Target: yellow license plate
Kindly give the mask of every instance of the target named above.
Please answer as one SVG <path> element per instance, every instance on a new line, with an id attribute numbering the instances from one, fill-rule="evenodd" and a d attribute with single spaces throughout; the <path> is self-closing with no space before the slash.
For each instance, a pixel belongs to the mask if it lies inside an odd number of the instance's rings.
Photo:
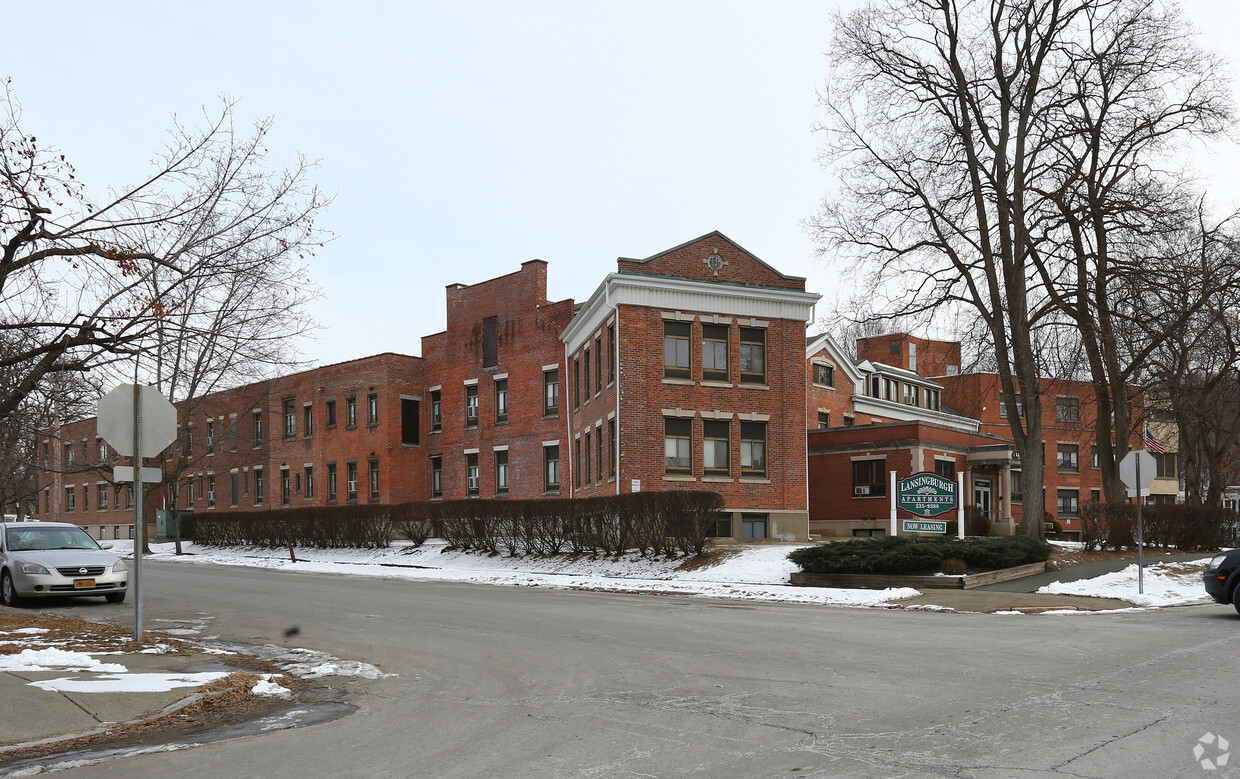
<path id="1" fill-rule="evenodd" d="M 91 588 L 95 587 L 95 579 L 76 579 L 74 582 L 74 588 Z"/>

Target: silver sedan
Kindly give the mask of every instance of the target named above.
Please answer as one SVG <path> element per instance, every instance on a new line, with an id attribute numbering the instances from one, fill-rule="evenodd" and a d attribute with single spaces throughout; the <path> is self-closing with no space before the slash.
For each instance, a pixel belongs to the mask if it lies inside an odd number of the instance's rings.
<path id="1" fill-rule="evenodd" d="M 78 526 L 68 523 L 38 522 L 0 522 L 0 598 L 5 606 L 18 606 L 24 598 L 91 595 L 103 596 L 111 603 L 121 603 L 125 600 L 128 575 L 126 563 L 100 546 L 92 537 Z"/>

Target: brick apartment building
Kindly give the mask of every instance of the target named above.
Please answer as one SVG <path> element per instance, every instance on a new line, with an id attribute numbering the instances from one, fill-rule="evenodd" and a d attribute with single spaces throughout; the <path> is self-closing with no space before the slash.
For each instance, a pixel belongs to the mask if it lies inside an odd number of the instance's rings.
<path id="1" fill-rule="evenodd" d="M 547 263 L 528 261 L 515 273 L 471 285 L 448 285 L 446 330 L 422 338 L 422 357 L 386 353 L 260 382 L 180 404 L 181 438 L 169 451 L 181 471 L 175 496 L 155 490 L 146 505 L 205 513 L 310 505 L 447 499 L 603 495 L 641 490 L 709 489 L 723 494 L 730 520 L 720 531 L 740 537 L 804 539 L 809 535 L 805 448 L 805 325 L 819 296 L 804 292 L 804 279 L 782 275 L 717 231 L 643 260 L 622 258 L 585 305 L 547 300 Z M 43 438 L 39 517 L 77 522 L 102 538 L 132 534 L 127 490 L 110 483 L 115 454 L 97 437 L 94 418 L 65 425 Z"/>

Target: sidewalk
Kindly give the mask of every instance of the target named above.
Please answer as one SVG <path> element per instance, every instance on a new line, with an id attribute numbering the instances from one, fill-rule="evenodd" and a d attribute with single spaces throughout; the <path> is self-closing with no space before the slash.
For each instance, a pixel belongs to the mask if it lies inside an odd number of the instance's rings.
<path id="1" fill-rule="evenodd" d="M 1132 603 L 1117 599 L 999 591 L 981 587 L 968 590 L 926 590 L 922 595 L 898 601 L 896 605 L 906 607 L 936 607 L 965 612 L 1009 612 L 1038 613 L 1048 611 L 1102 611 L 1135 608 Z"/>

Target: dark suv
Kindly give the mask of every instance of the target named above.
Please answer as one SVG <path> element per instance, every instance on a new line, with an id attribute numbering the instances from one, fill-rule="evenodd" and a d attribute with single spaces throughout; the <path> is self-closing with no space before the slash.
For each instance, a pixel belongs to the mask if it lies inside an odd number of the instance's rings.
<path id="1" fill-rule="evenodd" d="M 1231 603 L 1240 614 L 1240 549 L 1233 549 L 1219 554 L 1212 558 L 1203 575 L 1205 591 L 1217 602 L 1223 604 Z"/>

